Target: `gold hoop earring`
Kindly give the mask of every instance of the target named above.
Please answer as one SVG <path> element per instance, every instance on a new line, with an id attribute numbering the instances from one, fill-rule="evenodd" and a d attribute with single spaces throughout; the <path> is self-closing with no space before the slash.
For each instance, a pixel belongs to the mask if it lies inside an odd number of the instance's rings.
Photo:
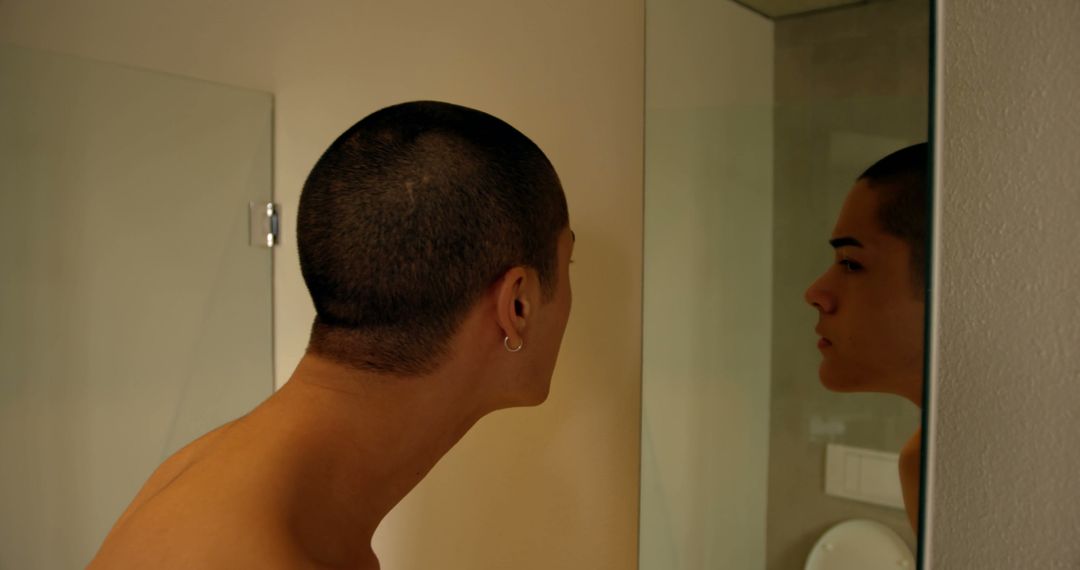
<path id="1" fill-rule="evenodd" d="M 521 351 L 524 346 L 524 340 L 522 337 L 520 345 L 514 348 L 510 347 L 510 339 L 508 335 L 504 339 L 504 346 L 507 351 L 511 353 L 515 353 Z"/>

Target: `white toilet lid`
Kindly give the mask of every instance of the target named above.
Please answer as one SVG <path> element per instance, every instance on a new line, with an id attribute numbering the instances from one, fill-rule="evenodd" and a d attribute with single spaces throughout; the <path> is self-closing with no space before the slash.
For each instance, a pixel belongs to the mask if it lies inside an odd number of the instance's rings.
<path id="1" fill-rule="evenodd" d="M 906 543 L 888 527 L 874 521 L 857 519 L 843 522 L 833 527 L 822 535 L 810 553 L 804 570 L 915 570 L 914 558 Z"/>

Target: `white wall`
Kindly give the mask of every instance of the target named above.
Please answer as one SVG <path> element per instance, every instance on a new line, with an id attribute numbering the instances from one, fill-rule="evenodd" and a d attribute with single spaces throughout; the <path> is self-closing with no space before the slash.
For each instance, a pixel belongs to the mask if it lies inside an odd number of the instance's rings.
<path id="1" fill-rule="evenodd" d="M 773 183 L 773 22 L 731 2 L 710 0 L 647 0 L 646 157 L 642 470 L 640 562 L 642 570 L 763 569 L 765 562 L 772 289 Z"/>
<path id="2" fill-rule="evenodd" d="M 1080 160 L 1080 109 L 1076 93 L 1080 92 L 1080 4 L 1074 0 L 1045 0 L 1041 2 L 943 0 L 940 112 L 940 181 L 938 198 L 937 333 L 933 382 L 930 557 L 932 568 L 1059 569 L 1080 567 L 1080 269 Z"/>
<path id="3" fill-rule="evenodd" d="M 639 448 L 644 9 L 642 0 L 511 0 L 318 2 L 239 0 L 233 2 L 141 0 L 8 0 L 0 4 L 0 41 L 78 55 L 273 92 L 275 96 L 275 196 L 284 209 L 285 237 L 275 259 L 276 377 L 282 383 L 303 351 L 313 312 L 299 274 L 292 227 L 301 183 L 321 151 L 347 126 L 377 108 L 405 100 L 432 98 L 474 106 L 506 119 L 534 139 L 550 156 L 566 187 L 578 243 L 573 274 L 575 305 L 549 402 L 536 410 L 507 410 L 483 421 L 389 518 L 375 545 L 387 569 L 632 568 L 636 560 Z"/>

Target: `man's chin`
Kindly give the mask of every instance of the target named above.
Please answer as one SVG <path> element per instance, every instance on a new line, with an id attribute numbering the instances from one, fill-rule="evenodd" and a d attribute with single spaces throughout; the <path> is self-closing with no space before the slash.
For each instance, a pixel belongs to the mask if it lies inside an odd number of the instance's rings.
<path id="1" fill-rule="evenodd" d="M 830 383 L 823 380 L 821 383 L 827 389 L 832 392 L 841 393 L 853 393 L 865 391 L 853 386 L 841 384 Z"/>
<path id="2" fill-rule="evenodd" d="M 832 369 L 827 362 L 822 362 L 819 368 L 819 382 L 827 389 L 834 392 L 847 393 L 863 391 L 860 386 L 857 380 L 838 373 Z"/>

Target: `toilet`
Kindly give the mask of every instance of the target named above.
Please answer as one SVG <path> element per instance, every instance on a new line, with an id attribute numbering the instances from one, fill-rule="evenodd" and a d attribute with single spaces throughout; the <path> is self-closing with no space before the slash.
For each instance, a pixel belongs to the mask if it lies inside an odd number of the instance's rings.
<path id="1" fill-rule="evenodd" d="M 814 546 L 809 555 L 804 570 L 899 570 L 904 569 L 915 570 L 914 558 L 906 543 L 894 531 L 882 524 L 874 521 L 857 519 L 840 522 L 824 533 Z"/>

